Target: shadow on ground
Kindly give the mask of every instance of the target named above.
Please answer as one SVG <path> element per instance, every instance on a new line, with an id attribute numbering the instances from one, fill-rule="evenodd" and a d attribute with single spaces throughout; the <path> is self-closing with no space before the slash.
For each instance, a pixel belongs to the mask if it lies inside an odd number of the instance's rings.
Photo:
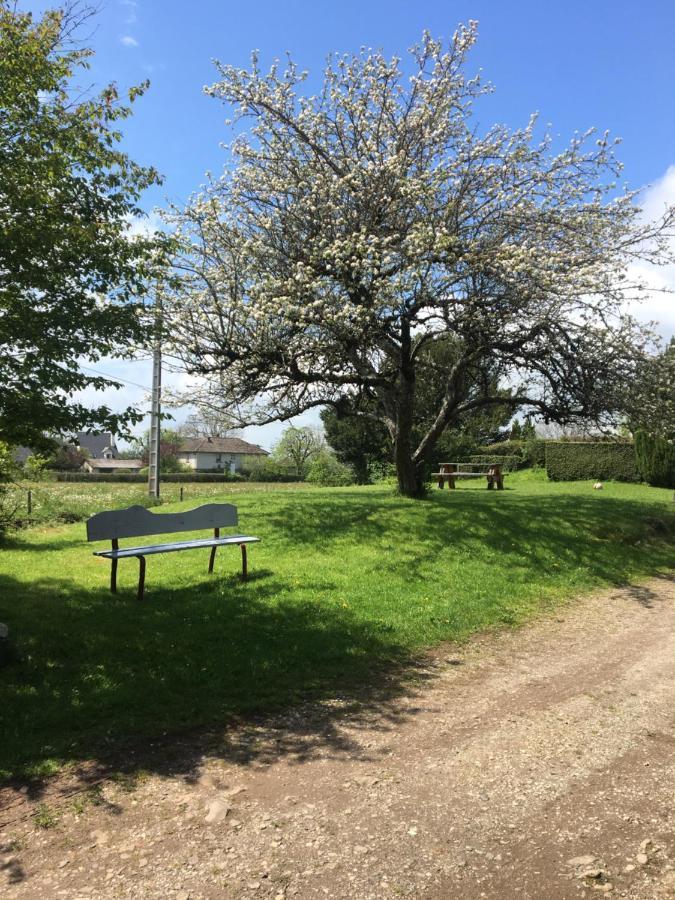
<path id="1" fill-rule="evenodd" d="M 20 775 L 29 798 L 39 800 L 49 789 L 49 781 L 25 773 L 45 771 L 65 758 L 76 761 L 69 777 L 73 783 L 94 781 L 110 771 L 132 772 L 140 768 L 194 778 L 205 753 L 247 764 L 289 755 L 300 760 L 320 750 L 337 755 L 367 752 L 345 739 L 338 723 L 348 714 L 351 726 L 376 712 L 391 728 L 415 710 L 402 710 L 399 698 L 434 673 L 390 633 L 338 606 L 292 600 L 293 584 L 270 567 L 242 585 L 235 576 L 175 590 L 153 588 L 152 601 L 138 605 L 125 595 L 113 599 L 105 587 L 82 587 L 66 571 L 27 583 L 0 574 L 0 612 L 11 610 L 13 626 L 20 635 L 16 660 L 0 671 L 0 769 Z M 468 555 L 487 544 L 497 559 L 516 548 L 533 568 L 555 557 L 563 567 L 591 566 L 599 579 L 620 584 L 639 555 L 645 571 L 664 556 L 647 549 L 652 536 L 662 542 L 669 526 L 653 516 L 653 508 L 633 502 L 606 498 L 602 504 L 575 496 L 519 498 L 517 511 L 499 495 L 473 491 L 434 497 L 424 504 L 355 492 L 288 498 L 255 526 L 281 552 L 311 547 L 335 551 L 334 543 L 344 540 L 360 544 L 378 543 L 377 565 L 415 578 L 447 548 Z M 45 546 L 28 542 L 19 545 L 27 568 Z M 635 588 L 635 600 L 648 608 L 653 601 L 647 589 Z M 325 577 L 316 581 L 317 594 L 331 588 Z M 313 702 L 311 723 L 303 704 Z"/>

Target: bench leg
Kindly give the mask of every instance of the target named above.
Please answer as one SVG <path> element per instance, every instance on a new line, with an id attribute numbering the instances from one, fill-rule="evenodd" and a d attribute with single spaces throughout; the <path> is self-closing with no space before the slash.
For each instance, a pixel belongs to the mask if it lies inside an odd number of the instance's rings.
<path id="1" fill-rule="evenodd" d="M 111 570 L 110 585 L 110 589 L 112 593 L 117 593 L 117 568 L 118 560 L 114 558 L 111 562 Z"/>
<path id="2" fill-rule="evenodd" d="M 242 559 L 242 580 L 246 581 L 248 576 L 247 565 L 247 548 L 245 544 L 240 544 Z"/>
<path id="3" fill-rule="evenodd" d="M 208 573 L 211 574 L 213 573 L 214 564 L 216 553 L 216 545 L 211 548 L 208 570 Z"/>
<path id="4" fill-rule="evenodd" d="M 146 566 L 146 562 L 143 556 L 138 556 L 139 564 L 139 574 L 138 591 L 137 598 L 139 602 L 144 600 L 144 595 L 145 576 Z"/>

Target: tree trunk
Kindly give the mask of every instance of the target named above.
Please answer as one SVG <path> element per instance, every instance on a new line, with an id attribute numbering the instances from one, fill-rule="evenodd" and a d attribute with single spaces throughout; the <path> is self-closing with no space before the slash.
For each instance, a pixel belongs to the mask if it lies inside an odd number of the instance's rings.
<path id="1" fill-rule="evenodd" d="M 410 453 L 399 455 L 397 443 L 396 464 L 398 487 L 399 493 L 410 498 L 421 498 L 424 494 L 424 484 L 421 478 L 420 471 L 412 459 Z"/>
<path id="2" fill-rule="evenodd" d="M 399 393 L 397 400 L 396 432 L 395 436 L 394 455 L 399 491 L 403 496 L 418 498 L 424 495 L 424 486 L 419 468 L 413 458 L 412 436 L 414 411 L 414 372 L 402 372 Z"/>

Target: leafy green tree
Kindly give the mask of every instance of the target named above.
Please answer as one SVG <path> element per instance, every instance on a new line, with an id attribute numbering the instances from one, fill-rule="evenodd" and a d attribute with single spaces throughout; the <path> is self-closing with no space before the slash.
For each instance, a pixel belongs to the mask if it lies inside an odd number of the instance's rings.
<path id="1" fill-rule="evenodd" d="M 307 426 L 299 428 L 291 426 L 284 430 L 279 441 L 273 449 L 273 460 L 281 464 L 286 464 L 296 475 L 304 477 L 307 473 L 311 461 L 324 449 L 325 443 L 322 435 L 317 430 Z"/>
<path id="2" fill-rule="evenodd" d="M 532 441 L 536 439 L 536 432 L 534 424 L 530 416 L 526 416 L 521 429 L 521 436 L 524 441 Z"/>
<path id="3" fill-rule="evenodd" d="M 160 472 L 165 473 L 182 472 L 190 469 L 179 460 L 177 455 L 183 442 L 183 436 L 179 431 L 168 429 L 161 429 L 159 450 L 160 462 Z M 135 458 L 140 458 L 146 467 L 149 463 L 150 432 L 146 431 L 143 436 L 132 441 L 132 447 Z"/>
<path id="4" fill-rule="evenodd" d="M 90 455 L 88 451 L 73 444 L 66 443 L 61 445 L 48 461 L 47 468 L 60 471 L 72 471 L 79 470 L 85 461 Z"/>
<path id="5" fill-rule="evenodd" d="M 351 467 L 357 482 L 362 484 L 369 483 L 373 468 L 392 462 L 392 449 L 391 440 L 386 428 L 380 420 L 373 416 L 361 416 L 356 414 L 347 403 L 341 406 L 324 408 L 320 414 L 327 442 L 335 453 L 339 461 Z"/>
<path id="6" fill-rule="evenodd" d="M 23 468 L 24 477 L 31 481 L 38 481 L 42 479 L 49 462 L 49 457 L 41 454 L 33 454 L 26 459 Z"/>
<path id="7" fill-rule="evenodd" d="M 353 484 L 355 479 L 354 473 L 350 466 L 344 464 L 332 453 L 324 448 L 314 457 L 309 465 L 307 475 L 307 482 L 321 486 L 330 487 L 347 486 Z"/>
<path id="8" fill-rule="evenodd" d="M 120 123 L 131 114 L 130 104 L 121 103 L 114 83 L 96 95 L 82 96 L 73 79 L 88 68 L 93 51 L 76 45 L 73 36 L 90 11 L 51 9 L 38 19 L 7 0 L 0 0 L 0 439 L 37 448 L 51 444 L 46 435 L 95 428 L 117 432 L 141 417 L 131 409 L 117 415 L 105 406 L 89 408 L 71 397 L 87 387 L 105 388 L 114 382 L 82 371 L 77 362 L 82 358 L 94 363 L 104 356 L 124 356 L 145 340 L 146 329 L 140 313 L 149 278 L 157 269 L 164 238 L 131 233 L 130 220 L 142 213 L 137 204 L 143 189 L 160 181 L 156 170 L 139 166 L 120 150 Z M 129 103 L 144 92 L 147 83 L 129 90 Z"/>

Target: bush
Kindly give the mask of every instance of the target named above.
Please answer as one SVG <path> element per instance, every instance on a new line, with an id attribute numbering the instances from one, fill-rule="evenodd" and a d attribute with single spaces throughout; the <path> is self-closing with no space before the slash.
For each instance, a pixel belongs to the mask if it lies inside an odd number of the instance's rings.
<path id="1" fill-rule="evenodd" d="M 300 482 L 304 480 L 302 476 L 298 475 L 290 470 L 288 466 L 281 463 L 271 457 L 265 457 L 262 461 L 252 460 L 247 467 L 242 469 L 242 474 L 251 481 L 258 482 L 277 482 L 281 483 L 292 482 Z"/>
<path id="2" fill-rule="evenodd" d="M 653 486 L 669 488 L 675 488 L 675 443 L 664 437 L 649 434 L 643 431 L 638 431 L 635 435 L 635 449 L 638 468 L 644 480 L 649 484 Z"/>
<path id="3" fill-rule="evenodd" d="M 535 467 L 544 467 L 545 463 L 546 441 L 536 437 L 523 441 L 523 451 L 526 466 Z"/>
<path id="4" fill-rule="evenodd" d="M 336 457 L 329 453 L 323 452 L 316 457 L 311 463 L 308 472 L 307 481 L 313 484 L 321 486 L 347 486 L 355 483 L 355 473 L 350 467 L 339 461 Z"/>
<path id="5" fill-rule="evenodd" d="M 629 482 L 640 482 L 640 477 L 636 462 L 634 445 L 630 443 L 588 442 L 573 442 L 551 441 L 546 443 L 546 469 L 549 479 L 555 481 L 596 480 L 611 480 Z"/>

